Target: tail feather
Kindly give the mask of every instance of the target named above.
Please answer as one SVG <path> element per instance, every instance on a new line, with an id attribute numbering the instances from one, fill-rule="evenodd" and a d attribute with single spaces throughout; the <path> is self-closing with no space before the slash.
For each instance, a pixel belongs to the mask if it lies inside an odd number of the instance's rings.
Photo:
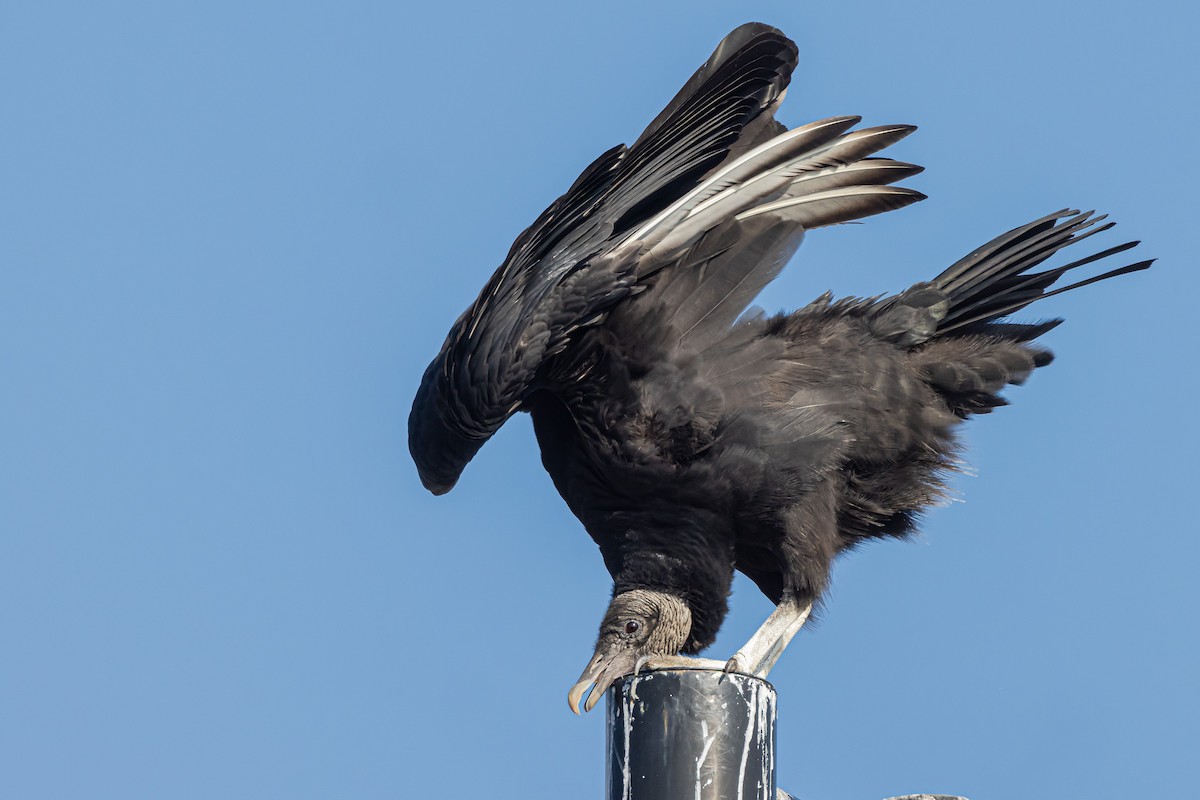
<path id="1" fill-rule="evenodd" d="M 948 300 L 948 308 L 936 327 L 936 334 L 979 332 L 986 325 L 1048 297 L 1106 279 L 1148 268 L 1154 260 L 1147 260 L 1109 271 L 1069 285 L 1048 291 L 1067 272 L 1130 249 L 1139 243 L 1134 241 L 1115 246 L 1060 267 L 1040 272 L 1028 272 L 1065 247 L 1112 228 L 1116 223 L 1096 224 L 1105 220 L 1104 216 L 1094 217 L 1092 211 L 1061 210 L 1009 232 L 993 240 L 950 267 L 931 282 L 933 287 L 944 292 Z"/>
<path id="2" fill-rule="evenodd" d="M 934 281 L 944 287 L 952 287 L 954 281 L 976 269 L 995 253 L 1019 241 L 1024 237 L 1053 225 L 1055 221 L 1071 213 L 1068 208 L 1050 214 L 1007 232 L 991 240 L 962 258 L 943 271 Z"/>
<path id="3" fill-rule="evenodd" d="M 1069 270 L 1136 246 L 1140 242 L 1132 241 L 1097 254 L 1070 265 L 1024 276 L 1022 280 L 1011 280 L 997 286 L 996 296 L 987 298 L 958 310 L 954 319 L 939 327 L 940 332 L 947 332 L 956 328 L 994 319 L 1020 309 L 1033 302 L 1110 278 L 1148 268 L 1153 263 L 1153 259 L 1144 261 L 1109 271 L 1049 292 L 1045 291 Z"/>
<path id="4" fill-rule="evenodd" d="M 1090 212 L 1060 210 L 995 238 L 951 266 L 931 282 L 919 284 L 881 304 L 872 321 L 873 329 L 895 342 L 913 348 L 912 364 L 946 401 L 951 411 L 962 417 L 987 412 L 1006 403 L 999 394 L 1005 385 L 1022 383 L 1037 368 L 1051 363 L 1052 353 L 1033 344 L 1034 340 L 1062 322 L 1058 319 L 1029 324 L 1001 321 L 1005 317 L 1042 299 L 1109 278 L 1148 268 L 1154 261 L 1147 260 L 1116 269 L 1055 289 L 1050 288 L 1068 272 L 1133 248 L 1138 242 L 1126 242 L 1055 268 L 1037 272 L 1030 271 L 1063 248 L 1114 227 Z"/>
<path id="5" fill-rule="evenodd" d="M 1094 212 L 1084 212 L 1060 224 L 1046 224 L 1042 229 L 1020 238 L 965 275 L 961 276 L 944 287 L 953 297 L 972 298 L 988 292 L 996 282 L 1010 276 L 1023 274 L 1027 270 L 1041 263 L 1067 244 L 1076 243 L 1090 236 L 1110 229 L 1115 223 L 1111 223 L 1089 230 L 1096 223 L 1102 221 L 1105 217 L 1090 218 Z"/>

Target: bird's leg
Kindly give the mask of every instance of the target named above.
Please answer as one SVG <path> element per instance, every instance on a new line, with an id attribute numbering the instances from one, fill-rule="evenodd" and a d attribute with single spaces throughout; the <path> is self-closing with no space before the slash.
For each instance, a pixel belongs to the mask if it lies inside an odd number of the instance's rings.
<path id="1" fill-rule="evenodd" d="M 785 592 L 776 608 L 745 645 L 737 651 L 724 667 L 726 672 L 738 672 L 765 678 L 794 636 L 806 622 L 812 610 L 812 601 L 801 603 L 791 591 Z"/>

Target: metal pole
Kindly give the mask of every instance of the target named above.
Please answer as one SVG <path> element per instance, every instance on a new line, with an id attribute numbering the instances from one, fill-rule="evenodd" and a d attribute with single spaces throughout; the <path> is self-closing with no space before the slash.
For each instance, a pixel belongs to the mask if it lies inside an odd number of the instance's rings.
<path id="1" fill-rule="evenodd" d="M 607 695 L 607 800 L 776 800 L 775 749 L 776 695 L 772 686 L 760 678 L 708 669 L 681 669 L 651 672 L 618 680 Z"/>

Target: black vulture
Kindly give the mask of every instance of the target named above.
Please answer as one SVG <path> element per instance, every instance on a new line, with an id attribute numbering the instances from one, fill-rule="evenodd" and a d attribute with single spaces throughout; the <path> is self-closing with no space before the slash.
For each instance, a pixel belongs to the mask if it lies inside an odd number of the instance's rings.
<path id="1" fill-rule="evenodd" d="M 1128 249 L 1134 241 L 1043 272 L 1033 270 L 1060 249 L 1112 226 L 1090 212 L 1057 211 L 995 238 L 934 277 L 895 296 L 833 300 L 828 293 L 796 312 L 767 316 L 747 306 L 793 255 L 805 231 L 900 208 L 925 196 L 890 184 L 922 169 L 874 154 L 914 131 L 907 124 L 854 129 L 860 117 L 835 117 L 788 130 L 774 119 L 797 59 L 796 45 L 775 28 L 753 22 L 733 30 L 631 147 L 618 146 L 601 155 L 515 242 L 503 264 L 455 324 L 423 377 L 409 419 L 410 450 L 425 486 L 437 495 L 449 491 L 478 449 L 516 411 L 530 412 L 546 469 L 560 494 L 597 544 L 615 584 L 594 655 L 568 699 L 576 713 L 585 688 L 595 684 L 585 706 L 589 710 L 615 678 L 643 667 L 671 666 L 711 644 L 723 620 L 735 569 L 749 577 L 778 608 L 723 668 L 764 676 L 823 594 L 835 556 L 873 538 L 906 536 L 918 514 L 944 496 L 946 475 L 958 464 L 957 424 L 1004 404 L 999 392 L 1052 360 L 1033 340 L 1061 322 L 1019 323 L 1003 319 L 1037 300 L 1098 280 L 1149 267 L 1148 260 L 1051 290 L 1067 271 Z"/>

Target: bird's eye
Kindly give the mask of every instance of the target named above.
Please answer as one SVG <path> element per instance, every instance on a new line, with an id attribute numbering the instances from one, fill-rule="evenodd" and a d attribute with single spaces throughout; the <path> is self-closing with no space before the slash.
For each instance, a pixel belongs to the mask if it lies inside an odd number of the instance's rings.
<path id="1" fill-rule="evenodd" d="M 637 632 L 641 627 L 639 622 L 635 620 L 627 621 L 624 627 L 625 633 L 629 634 L 633 634 Z"/>

